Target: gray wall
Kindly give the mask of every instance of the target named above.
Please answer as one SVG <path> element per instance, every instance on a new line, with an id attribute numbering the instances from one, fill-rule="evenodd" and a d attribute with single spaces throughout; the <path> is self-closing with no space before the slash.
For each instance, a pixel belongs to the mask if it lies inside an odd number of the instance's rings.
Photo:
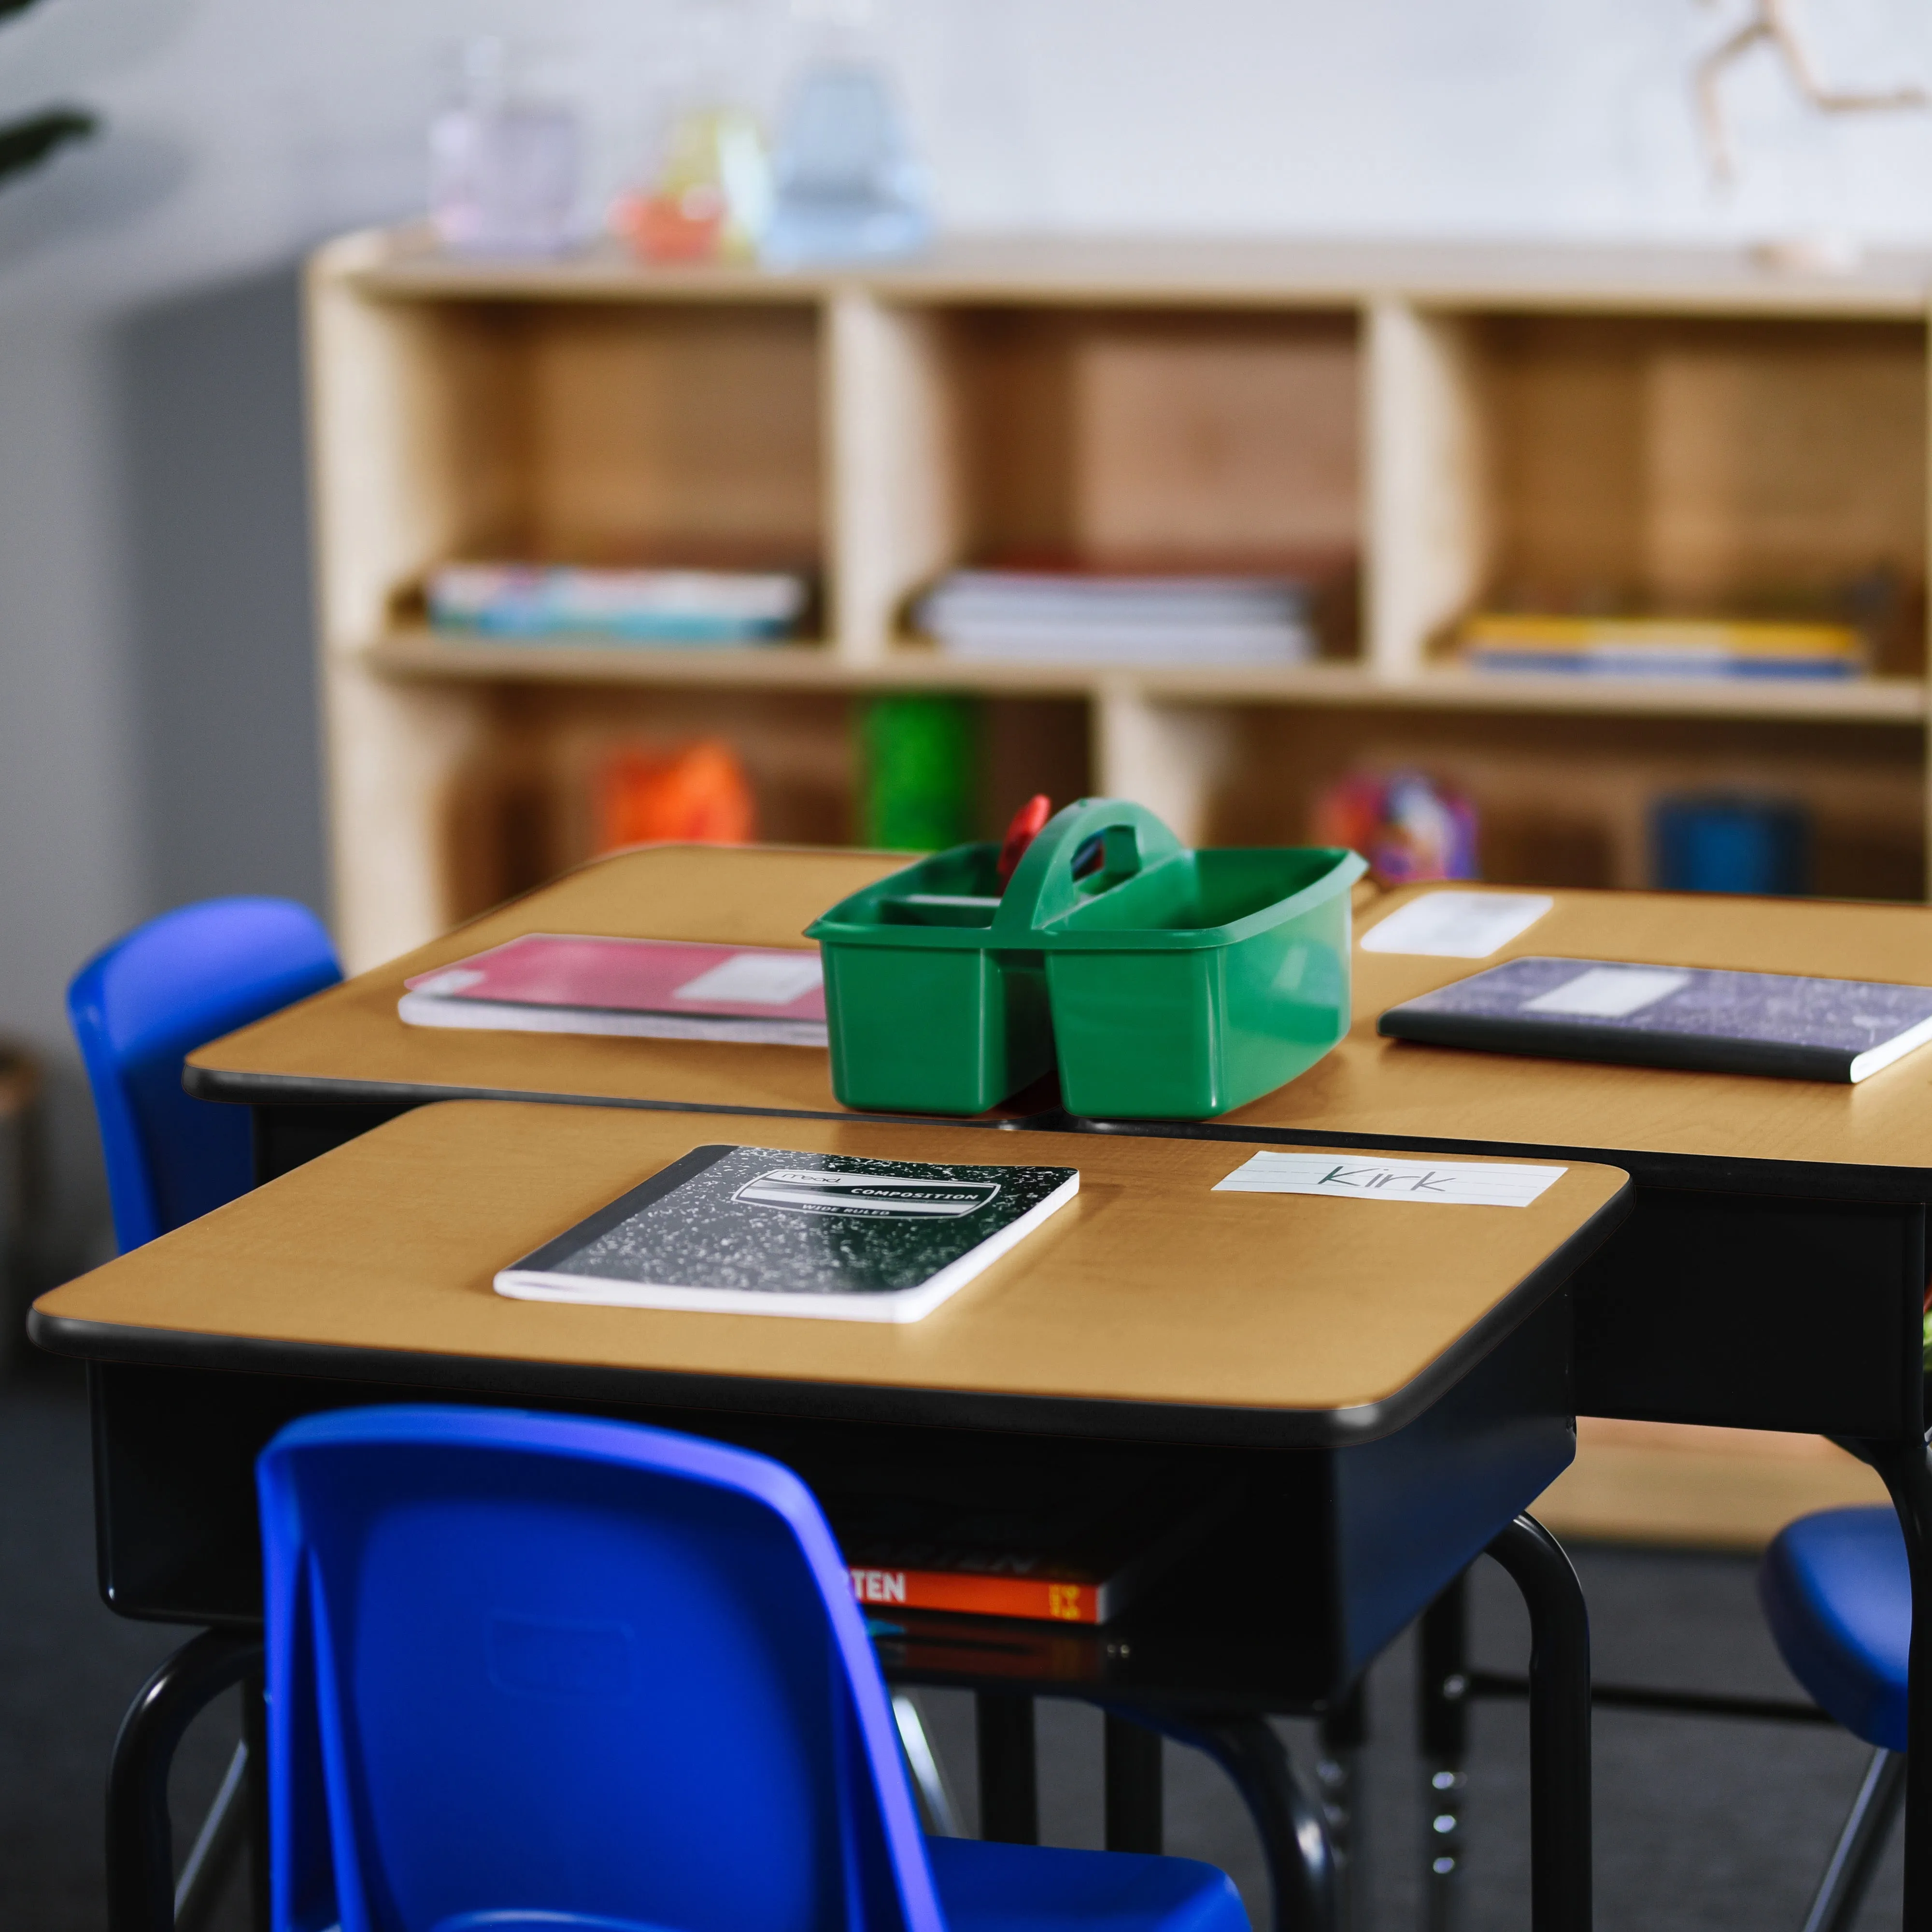
<path id="1" fill-rule="evenodd" d="M 101 1244 L 100 1190 L 61 1008 L 64 980 L 87 952 L 143 916 L 186 898 L 242 890 L 322 897 L 300 436 L 295 264 L 326 233 L 408 212 L 420 199 L 422 136 L 460 34 L 495 28 L 534 40 L 546 83 L 582 103 L 590 140 L 589 214 L 637 169 L 693 9 L 734 8 L 750 92 L 769 103 L 794 51 L 775 0 L 47 0 L 0 28 L 0 119 L 64 98 L 102 112 L 106 134 L 0 194 L 0 1032 L 32 1043 L 52 1070 L 58 1243 L 70 1261 Z M 1731 16 L 1682 0 L 880 0 L 944 218 L 958 226 L 1738 239 L 1831 230 L 1915 247 L 1932 239 L 1932 116 L 1820 121 L 1769 57 L 1753 56 L 1728 88 L 1744 175 L 1734 190 L 1714 184 L 1698 152 L 1686 76 Z M 1932 13 L 1918 0 L 1840 0 L 1806 20 L 1820 67 L 1844 83 L 1890 85 L 1932 73 Z"/>

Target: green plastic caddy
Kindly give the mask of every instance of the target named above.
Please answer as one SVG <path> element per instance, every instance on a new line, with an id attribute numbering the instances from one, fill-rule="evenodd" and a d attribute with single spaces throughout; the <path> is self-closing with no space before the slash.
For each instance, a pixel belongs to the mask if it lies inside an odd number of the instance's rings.
<path id="1" fill-rule="evenodd" d="M 1087 800 L 1066 808 L 1047 824 L 1000 893 L 995 844 L 961 845 L 896 873 L 840 902 L 806 929 L 823 950 L 834 1092 L 850 1107 L 971 1115 L 996 1106 L 1058 1065 L 1064 1106 L 1090 1117 L 1202 1118 L 1226 1112 L 1294 1078 L 1334 1046 L 1349 1026 L 1350 886 L 1366 868 L 1360 856 L 1340 848 L 1190 850 L 1149 810 L 1124 800 Z"/>

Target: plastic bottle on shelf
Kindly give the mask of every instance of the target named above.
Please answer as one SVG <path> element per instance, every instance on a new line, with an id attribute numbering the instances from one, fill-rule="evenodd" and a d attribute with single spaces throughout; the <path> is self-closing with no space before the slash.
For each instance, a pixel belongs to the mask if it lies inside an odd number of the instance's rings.
<path id="1" fill-rule="evenodd" d="M 808 50 L 781 117 L 774 157 L 775 200 L 760 254 L 773 266 L 893 259 L 916 254 L 930 244 L 933 227 L 926 178 L 909 142 L 878 34 L 874 0 L 793 0 Z"/>
<path id="2" fill-rule="evenodd" d="M 543 255 L 557 252 L 571 242 L 580 184 L 580 145 L 578 117 L 567 105 L 518 97 L 511 87 L 511 51 L 501 39 L 480 37 L 466 44 L 461 52 L 459 98 L 434 120 L 430 134 L 430 214 L 440 240 L 452 252 L 489 256 Z"/>

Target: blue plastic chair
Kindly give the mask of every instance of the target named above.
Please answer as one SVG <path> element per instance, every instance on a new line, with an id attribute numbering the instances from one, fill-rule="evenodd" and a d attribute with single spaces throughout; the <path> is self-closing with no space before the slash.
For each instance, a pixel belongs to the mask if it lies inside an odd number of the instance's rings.
<path id="1" fill-rule="evenodd" d="M 1872 1506 L 1819 1511 L 1790 1524 L 1772 1541 L 1760 1570 L 1759 1592 L 1769 1628 L 1788 1667 L 1822 1710 L 1875 1750 L 1806 1922 L 1807 1932 L 1838 1932 L 1854 1918 L 1905 1794 L 1908 1666 L 1912 1600 L 1908 1558 L 1900 1526 L 1891 1508 Z"/>
<path id="2" fill-rule="evenodd" d="M 890 1703 L 836 1547 L 812 1496 L 792 1473 L 766 1458 L 676 1434 L 616 1422 L 494 1409 L 383 1407 L 313 1416 L 281 1431 L 257 1463 L 265 1559 L 273 1919 L 277 1931 L 524 1932 L 1246 1932 L 1246 1916 L 1226 1875 L 1188 1860 L 923 1838 L 896 1744 Z"/>
<path id="3" fill-rule="evenodd" d="M 250 1120 L 247 1108 L 195 1100 L 182 1089 L 182 1060 L 194 1048 L 341 980 L 341 972 L 327 933 L 312 913 L 291 901 L 254 897 L 213 900 L 184 907 L 152 919 L 98 953 L 77 972 L 68 991 L 68 1011 L 88 1078 L 101 1134 L 117 1240 L 124 1252 L 234 1198 L 252 1185 Z"/>

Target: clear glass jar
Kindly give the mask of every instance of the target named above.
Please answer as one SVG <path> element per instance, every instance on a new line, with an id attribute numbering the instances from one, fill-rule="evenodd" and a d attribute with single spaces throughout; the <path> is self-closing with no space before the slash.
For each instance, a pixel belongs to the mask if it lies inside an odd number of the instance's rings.
<path id="1" fill-rule="evenodd" d="M 430 215 L 442 245 L 455 252 L 482 255 L 547 254 L 560 250 L 572 242 L 580 180 L 580 136 L 577 115 L 566 105 L 518 98 L 510 86 L 510 50 L 500 39 L 481 38 L 468 42 L 462 50 L 460 96 L 432 124 L 430 137 Z"/>

